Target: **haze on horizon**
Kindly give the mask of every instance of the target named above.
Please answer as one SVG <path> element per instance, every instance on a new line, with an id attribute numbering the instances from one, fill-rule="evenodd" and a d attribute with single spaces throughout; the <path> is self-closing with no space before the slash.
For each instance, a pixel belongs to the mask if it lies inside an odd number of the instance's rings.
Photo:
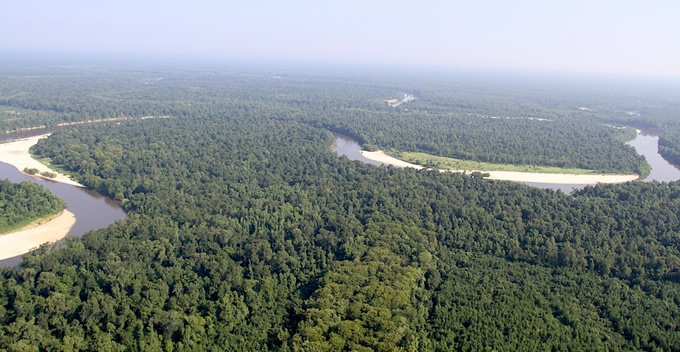
<path id="1" fill-rule="evenodd" d="M 49 52 L 181 57 L 203 57 L 359 64 L 411 65 L 420 67 L 449 68 L 535 69 L 557 71 L 615 73 L 680 78 L 680 46 L 676 45 L 680 27 L 680 2 L 668 0 L 633 1 L 502 1 L 494 0 L 466 1 L 320 1 L 300 0 L 278 1 L 129 1 L 103 2 L 79 0 L 52 1 L 42 0 L 6 1 L 0 14 L 0 52 Z"/>

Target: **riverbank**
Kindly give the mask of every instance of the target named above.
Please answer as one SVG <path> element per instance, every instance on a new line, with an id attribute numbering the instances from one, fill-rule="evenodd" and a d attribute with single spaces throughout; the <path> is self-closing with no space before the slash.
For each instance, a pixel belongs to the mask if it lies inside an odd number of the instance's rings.
<path id="1" fill-rule="evenodd" d="M 0 235 L 0 260 L 14 257 L 24 254 L 46 242 L 54 242 L 64 238 L 75 224 L 76 218 L 74 214 L 67 210 L 63 210 L 60 214 L 44 222 L 30 225 L 26 228 L 4 235 Z"/>
<path id="2" fill-rule="evenodd" d="M 545 183 L 556 184 L 586 184 L 609 183 L 620 183 L 637 180 L 640 175 L 615 175 L 593 174 L 577 174 L 555 173 L 540 173 L 509 171 L 494 171 L 472 170 L 460 170 L 448 169 L 443 171 L 469 173 L 476 171 L 489 174 L 485 179 L 498 180 L 503 180 L 519 182 Z M 400 160 L 390 156 L 379 150 L 374 152 L 361 151 L 361 155 L 369 159 L 383 163 L 383 164 L 398 167 L 410 167 L 419 170 L 424 168 L 423 166 Z"/>
<path id="3" fill-rule="evenodd" d="M 126 117 L 105 118 L 101 119 L 87 120 L 72 122 L 64 122 L 54 125 L 54 127 L 63 127 L 81 125 L 98 123 L 107 122 L 116 122 L 133 120 L 137 119 L 141 120 L 152 119 L 161 118 L 159 119 L 169 118 L 169 115 L 163 115 L 157 116 L 147 115 L 149 116 L 138 117 L 140 118 Z M 22 128 L 11 130 L 6 130 L 5 134 L 38 130 L 48 128 L 44 125 L 39 126 Z"/>
<path id="4" fill-rule="evenodd" d="M 38 143 L 41 138 L 46 138 L 50 134 L 45 134 L 37 136 L 31 137 L 0 144 L 0 161 L 13 166 L 23 173 L 25 168 L 32 169 L 38 169 L 38 174 L 29 176 L 38 177 L 79 187 L 84 187 L 83 185 L 71 179 L 67 176 L 54 170 L 32 158 L 29 151 L 30 147 Z M 44 172 L 48 172 L 56 175 L 54 178 L 41 176 L 39 174 Z"/>
<path id="5" fill-rule="evenodd" d="M 424 168 L 423 166 L 407 162 L 393 157 L 388 155 L 381 150 L 371 152 L 361 150 L 360 154 L 368 159 L 380 162 L 384 164 L 402 168 L 408 167 L 420 170 Z"/>

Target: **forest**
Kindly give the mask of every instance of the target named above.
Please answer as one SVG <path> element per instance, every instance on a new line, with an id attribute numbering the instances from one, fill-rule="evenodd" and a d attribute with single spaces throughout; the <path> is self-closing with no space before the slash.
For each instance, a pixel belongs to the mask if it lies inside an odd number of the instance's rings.
<path id="1" fill-rule="evenodd" d="M 0 235 L 13 231 L 27 225 L 36 220 L 59 213 L 64 207 L 64 202 L 42 187 L 30 182 L 24 182 L 15 184 L 5 179 L 0 179 Z"/>
<path id="2" fill-rule="evenodd" d="M 570 194 L 503 181 L 485 181 L 480 173 L 466 175 L 371 166 L 341 158 L 332 152 L 331 124 L 346 133 L 356 115 L 381 128 L 386 142 L 398 129 L 388 129 L 380 114 L 406 120 L 417 104 L 430 104 L 423 98 L 392 108 L 380 101 L 398 93 L 389 77 L 379 86 L 358 83 L 348 90 L 348 78 L 323 79 L 312 75 L 307 83 L 274 86 L 270 76 L 184 72 L 172 83 L 170 78 L 118 91 L 121 109 L 100 116 L 171 115 L 168 119 L 136 120 L 68 127 L 41 141 L 31 151 L 66 170 L 87 187 L 120 200 L 129 218 L 54 247 L 45 246 L 25 256 L 20 268 L 0 268 L 0 350 L 182 351 L 187 350 L 244 351 L 460 351 L 680 350 L 680 181 L 590 186 Z M 1 104 L 23 109 L 50 109 L 50 99 L 64 99 L 63 112 L 77 120 L 80 111 L 108 110 L 107 103 L 65 89 L 46 99 L 21 93 L 33 86 L 24 80 L 3 78 L 6 100 Z M 596 127 L 607 116 L 585 120 L 575 132 L 574 116 L 560 116 L 560 106 L 546 106 L 570 133 L 594 133 L 592 143 L 611 143 L 625 159 L 628 152 L 617 129 Z M 534 120 L 482 119 L 481 125 L 497 120 L 504 126 L 529 126 Z M 504 105 L 495 101 L 475 107 L 504 112 Z M 635 154 L 617 167 L 641 167 Z M 582 148 L 565 138 L 554 144 Z M 615 159 L 593 162 L 604 169 Z M 111 92 L 104 89 L 96 93 L 114 100 Z M 510 103 L 504 116 L 516 113 Z M 508 127 L 501 132 L 511 135 L 517 131 Z M 338 91 L 352 93 L 339 99 Z M 446 114 L 449 106 L 436 107 Z"/>
<path id="3" fill-rule="evenodd" d="M 476 77 L 451 77 L 445 84 L 431 76 L 392 78 L 392 72 L 365 74 L 354 72 L 332 75 L 319 71 L 292 71 L 282 76 L 274 72 L 188 68 L 165 71 L 143 67 L 126 70 L 122 67 L 102 72 L 75 67 L 55 74 L 21 79 L 17 72 L 0 82 L 0 130 L 12 131 L 20 128 L 116 117 L 171 116 L 181 117 L 201 111 L 207 113 L 226 110 L 255 111 L 269 118 L 302 122 L 355 137 L 367 150 L 384 149 L 405 152 L 420 152 L 466 160 L 506 164 L 586 169 L 607 173 L 628 173 L 647 174 L 650 166 L 624 141 L 635 138 L 630 130 L 613 128 L 608 125 L 626 122 L 607 105 L 599 110 L 582 111 L 578 108 L 591 99 L 588 89 L 577 97 L 563 98 L 564 92 L 552 89 L 538 96 L 535 86 L 522 87 L 523 91 L 511 86 L 511 76 L 492 83 Z M 388 106 L 384 99 L 402 96 L 405 87 L 419 95 L 418 99 L 395 108 Z M 609 105 L 627 103 L 616 100 L 606 101 Z"/>

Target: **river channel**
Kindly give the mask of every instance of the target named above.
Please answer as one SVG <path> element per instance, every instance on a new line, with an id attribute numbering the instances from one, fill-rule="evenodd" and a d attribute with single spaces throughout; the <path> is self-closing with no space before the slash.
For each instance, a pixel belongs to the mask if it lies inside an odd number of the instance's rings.
<path id="1" fill-rule="evenodd" d="M 654 135 L 638 134 L 634 140 L 627 142 L 627 144 L 633 146 L 639 154 L 644 155 L 652 169 L 650 173 L 643 181 L 651 181 L 668 182 L 680 179 L 680 169 L 666 161 L 658 152 L 658 143 L 659 137 Z"/>
<path id="2" fill-rule="evenodd" d="M 29 181 L 42 186 L 48 189 L 55 195 L 66 202 L 66 208 L 74 214 L 76 218 L 76 222 L 67 235 L 67 237 L 78 237 L 90 231 L 106 227 L 118 220 L 126 217 L 125 212 L 120 208 L 120 203 L 91 190 L 62 183 L 27 176 L 20 172 L 14 167 L 4 163 L 0 163 L 0 179 L 8 179 L 13 182 L 17 182 Z M 15 266 L 21 262 L 21 255 L 16 257 L 0 260 L 0 267 Z M 23 133 L 10 139 L 4 138 L 3 142 L 45 133 L 45 131 L 30 131 L 34 133 Z"/>
<path id="3" fill-rule="evenodd" d="M 658 136 L 639 134 L 634 140 L 627 142 L 627 144 L 633 146 L 637 152 L 645 157 L 652 168 L 651 173 L 641 181 L 647 182 L 652 181 L 666 182 L 680 180 L 680 169 L 667 162 L 658 152 Z M 382 163 L 365 158 L 360 152 L 362 148 L 356 140 L 348 136 L 337 133 L 333 133 L 336 142 L 334 148 L 334 152 L 339 155 L 348 157 L 351 160 L 355 160 L 374 165 L 383 165 Z M 559 184 L 526 182 L 522 182 L 528 185 L 536 187 L 558 190 L 568 193 L 575 189 L 582 189 L 587 184 Z"/>

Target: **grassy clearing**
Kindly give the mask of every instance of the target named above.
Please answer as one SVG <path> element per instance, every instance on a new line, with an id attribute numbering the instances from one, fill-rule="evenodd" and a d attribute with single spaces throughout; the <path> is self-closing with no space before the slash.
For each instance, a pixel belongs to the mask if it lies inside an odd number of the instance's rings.
<path id="1" fill-rule="evenodd" d="M 574 168 L 565 168 L 545 166 L 518 165 L 506 164 L 496 164 L 492 163 L 471 161 L 447 157 L 438 156 L 425 153 L 415 152 L 396 152 L 390 151 L 386 153 L 396 158 L 420 165 L 442 169 L 468 170 L 487 171 L 512 171 L 519 172 L 542 173 L 579 174 L 604 174 L 594 170 Z"/>
<path id="2" fill-rule="evenodd" d="M 53 170 L 57 172 L 66 175 L 71 176 L 74 174 L 73 173 L 65 169 L 63 166 L 54 164 L 52 163 L 50 158 L 42 157 L 37 156 L 33 154 L 30 154 L 33 159 L 48 167 Z"/>

